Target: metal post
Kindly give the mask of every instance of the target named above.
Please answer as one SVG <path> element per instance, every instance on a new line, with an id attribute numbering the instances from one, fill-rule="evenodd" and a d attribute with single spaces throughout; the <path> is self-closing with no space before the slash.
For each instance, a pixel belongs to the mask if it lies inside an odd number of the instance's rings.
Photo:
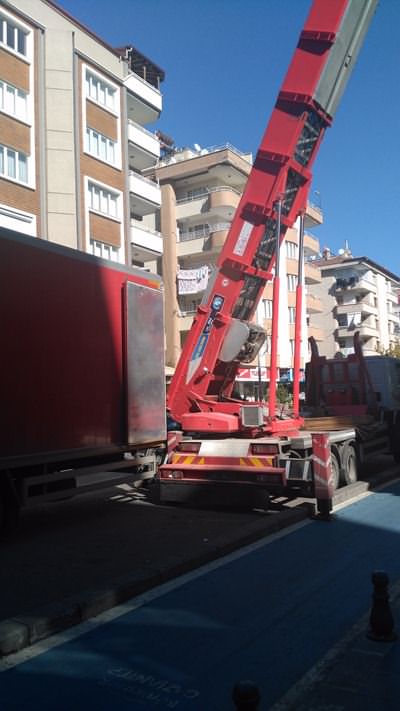
<path id="1" fill-rule="evenodd" d="M 293 411 L 294 417 L 299 417 L 299 401 L 300 379 L 301 338 L 302 322 L 303 283 L 304 244 L 304 213 L 301 213 L 300 218 L 299 244 L 298 249 L 298 280 L 296 290 L 295 323 L 294 355 L 293 372 Z"/>
<path id="2" fill-rule="evenodd" d="M 274 418 L 276 414 L 276 390 L 277 368 L 277 360 L 278 338 L 279 330 L 278 326 L 279 314 L 279 304 L 280 282 L 279 274 L 280 266 L 280 246 L 281 224 L 281 218 L 282 202 L 281 199 L 274 205 L 277 212 L 276 227 L 275 267 L 275 273 L 273 283 L 272 325 L 271 336 L 270 378 L 269 381 L 269 418 Z"/>

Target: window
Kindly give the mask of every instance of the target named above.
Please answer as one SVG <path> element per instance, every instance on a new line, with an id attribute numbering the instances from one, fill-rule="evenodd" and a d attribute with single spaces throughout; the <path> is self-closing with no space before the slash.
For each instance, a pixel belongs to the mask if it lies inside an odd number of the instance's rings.
<path id="1" fill-rule="evenodd" d="M 289 324 L 294 324 L 295 322 L 295 314 L 296 310 L 295 307 L 291 306 L 288 307 L 289 320 Z"/>
<path id="2" fill-rule="evenodd" d="M 208 189 L 205 187 L 200 187 L 194 189 L 188 190 L 187 195 L 188 199 L 189 198 L 195 199 L 197 197 L 199 197 L 204 196 L 208 194 Z"/>
<path id="3" fill-rule="evenodd" d="M 86 70 L 86 96 L 104 106 L 107 108 L 115 111 L 116 107 L 116 101 L 117 89 L 109 84 L 99 77 L 88 70 Z"/>
<path id="4" fill-rule="evenodd" d="M 297 282 L 298 278 L 297 275 L 289 274 L 287 276 L 287 289 L 290 293 L 291 292 L 295 291 L 297 287 Z"/>
<path id="5" fill-rule="evenodd" d="M 286 247 L 286 257 L 289 259 L 298 259 L 298 246 L 297 244 L 290 241 L 285 241 Z"/>
<path id="6" fill-rule="evenodd" d="M 110 217 L 117 218 L 119 217 L 119 195 L 110 190 L 105 189 L 93 183 L 89 182 L 88 184 L 89 202 L 89 209 L 94 210 Z"/>
<path id="7" fill-rule="evenodd" d="M 348 320 L 347 322 L 349 327 L 353 327 L 361 325 L 361 315 L 360 311 L 355 313 L 349 313 L 348 316 Z"/>
<path id="8" fill-rule="evenodd" d="M 86 150 L 92 155 L 104 161 L 113 165 L 115 164 L 115 142 L 96 131 L 87 127 L 86 132 Z"/>
<path id="9" fill-rule="evenodd" d="M 10 114 L 25 121 L 27 117 L 27 94 L 23 91 L 5 82 L 0 81 L 0 110 Z"/>
<path id="10" fill-rule="evenodd" d="M 290 345 L 290 351 L 292 358 L 294 355 L 295 347 L 295 343 L 294 339 L 290 339 L 289 343 Z"/>
<path id="11" fill-rule="evenodd" d="M 27 57 L 27 37 L 28 33 L 9 18 L 1 14 L 0 15 L 0 44 L 4 45 L 9 48 L 22 55 Z"/>
<path id="12" fill-rule="evenodd" d="M 28 181 L 28 159 L 26 155 L 13 149 L 0 145 L 0 175 L 20 182 L 27 183 Z"/>
<path id="13" fill-rule="evenodd" d="M 90 239 L 90 243 L 89 252 L 95 256 L 115 262 L 121 262 L 121 250 L 113 246 L 96 240 Z"/>
<path id="14" fill-rule="evenodd" d="M 263 313 L 263 317 L 268 319 L 272 318 L 272 300 L 267 299 L 263 299 L 262 301 Z"/>
<path id="15" fill-rule="evenodd" d="M 271 352 L 271 335 L 267 335 L 262 349 L 260 353 L 260 355 L 264 356 L 264 355 L 272 353 Z"/>

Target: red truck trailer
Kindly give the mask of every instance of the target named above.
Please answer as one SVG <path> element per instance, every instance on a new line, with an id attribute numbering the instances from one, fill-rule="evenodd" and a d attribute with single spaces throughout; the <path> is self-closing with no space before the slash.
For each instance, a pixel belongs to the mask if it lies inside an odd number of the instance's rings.
<path id="1" fill-rule="evenodd" d="M 161 280 L 157 276 L 138 269 L 132 269 L 39 239 L 1 229 L 0 238 L 0 319 L 2 334 L 0 378 L 1 382 L 0 437 L 0 518 L 3 524 L 11 521 L 22 507 L 70 496 L 95 488 L 153 477 L 166 436 L 165 405 L 163 297 Z"/>

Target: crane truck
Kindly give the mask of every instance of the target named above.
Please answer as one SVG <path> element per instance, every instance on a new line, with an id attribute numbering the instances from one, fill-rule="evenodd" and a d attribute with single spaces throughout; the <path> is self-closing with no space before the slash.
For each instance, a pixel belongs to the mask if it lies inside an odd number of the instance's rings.
<path id="1" fill-rule="evenodd" d="M 180 426 L 180 434 L 159 471 L 160 498 L 164 502 L 250 503 L 273 493 L 282 494 L 295 490 L 314 492 L 321 477 L 325 483 L 320 494 L 321 510 L 330 510 L 332 491 L 342 476 L 348 484 L 356 478 L 356 461 L 375 451 L 388 451 L 398 432 L 394 414 L 391 423 L 380 417 L 383 411 L 369 395 L 374 389 L 372 381 L 366 378 L 367 366 L 358 344 L 351 363 L 322 363 L 315 349 L 309 374 L 307 417 L 300 412 L 299 384 L 302 304 L 304 217 L 312 175 L 312 167 L 325 132 L 330 126 L 376 7 L 376 0 L 314 0 L 277 99 L 214 273 L 195 316 L 168 392 L 167 405 L 170 416 Z M 294 354 L 293 416 L 282 418 L 277 414 L 276 395 L 280 277 L 280 249 L 286 233 L 297 219 L 300 223 Z M 235 378 L 241 365 L 254 363 L 267 334 L 254 320 L 257 306 L 266 285 L 271 280 L 273 284 L 273 304 L 268 402 L 245 403 L 233 397 Z M 339 392 L 348 387 L 358 391 L 358 408 L 345 401 L 339 417 Z M 325 417 L 321 422 L 321 404 L 324 395 L 327 399 Z"/>

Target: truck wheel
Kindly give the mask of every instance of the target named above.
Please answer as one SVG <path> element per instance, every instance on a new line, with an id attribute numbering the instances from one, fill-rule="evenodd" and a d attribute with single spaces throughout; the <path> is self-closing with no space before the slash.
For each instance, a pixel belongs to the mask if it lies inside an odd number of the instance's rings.
<path id="1" fill-rule="evenodd" d="M 348 485 L 356 483 L 358 479 L 357 462 L 357 458 L 355 449 L 353 445 L 346 443 L 343 450 L 342 455 L 342 467 L 345 484 Z"/>
<path id="2" fill-rule="evenodd" d="M 332 474 L 332 482 L 333 490 L 335 491 L 339 488 L 340 484 L 340 467 L 338 455 L 332 448 L 331 454 Z"/>

